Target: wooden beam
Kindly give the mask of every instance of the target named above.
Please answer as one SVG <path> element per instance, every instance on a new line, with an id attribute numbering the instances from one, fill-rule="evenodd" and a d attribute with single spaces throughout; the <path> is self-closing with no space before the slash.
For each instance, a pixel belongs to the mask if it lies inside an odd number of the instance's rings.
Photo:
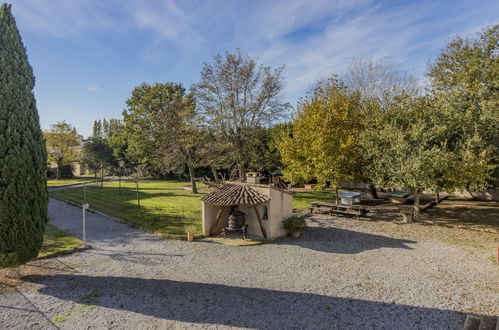
<path id="1" fill-rule="evenodd" d="M 258 219 L 262 234 L 263 234 L 264 238 L 267 238 L 267 234 L 265 229 L 260 215 L 258 210 L 256 206 L 253 206 L 254 209 L 257 217 Z"/>
<path id="2" fill-rule="evenodd" d="M 226 207 L 224 206 L 220 208 L 217 214 L 215 223 L 214 224 L 211 228 L 209 233 L 211 237 L 212 236 L 215 235 L 220 222 L 221 217 Z"/>

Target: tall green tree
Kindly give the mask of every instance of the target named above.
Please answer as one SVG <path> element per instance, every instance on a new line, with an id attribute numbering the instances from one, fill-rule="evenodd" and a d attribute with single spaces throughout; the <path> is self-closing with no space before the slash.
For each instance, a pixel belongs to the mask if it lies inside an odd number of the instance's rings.
<path id="1" fill-rule="evenodd" d="M 209 143 L 204 144 L 203 152 L 202 156 L 205 164 L 211 168 L 214 182 L 218 184 L 223 178 L 219 175 L 219 170 L 234 168 L 232 162 L 234 158 L 232 154 L 233 150 L 231 150 L 230 145 L 224 141 L 224 137 L 218 133 L 214 130 L 206 127 L 203 131 L 204 133 L 204 137 Z"/>
<path id="2" fill-rule="evenodd" d="M 158 144 L 158 133 L 159 129 L 157 125 L 160 121 L 157 117 L 164 111 L 166 111 L 170 105 L 179 95 L 183 95 L 185 91 L 181 85 L 173 83 L 157 83 L 153 85 L 145 83 L 133 88 L 132 95 L 126 101 L 127 107 L 123 112 L 123 116 L 125 124 L 125 132 L 128 143 L 128 151 L 130 158 L 141 164 L 143 168 L 151 171 L 158 168 L 157 156 Z"/>
<path id="3" fill-rule="evenodd" d="M 278 143 L 281 135 L 284 134 L 292 129 L 292 125 L 289 123 L 279 123 L 281 124 L 276 124 L 268 128 L 262 127 L 255 127 L 253 132 L 254 138 L 247 142 L 245 146 L 246 152 L 249 157 L 248 162 L 249 167 L 264 173 L 266 171 L 270 173 L 282 168 L 281 155 L 278 149 Z"/>
<path id="4" fill-rule="evenodd" d="M 112 175 L 118 176 L 119 186 L 119 193 L 122 194 L 121 183 L 122 177 L 131 175 L 134 171 L 134 165 L 130 159 L 127 152 L 128 146 L 127 138 L 125 132 L 125 125 L 123 121 L 118 119 L 109 119 L 109 130 L 107 134 L 107 142 L 112 150 L 112 156 L 109 165 L 109 173 Z"/>
<path id="5" fill-rule="evenodd" d="M 371 161 L 368 165 L 372 177 L 377 185 L 397 188 L 402 190 L 409 189 L 415 195 L 414 213 L 418 218 L 420 210 L 420 198 L 423 190 L 434 188 L 439 177 L 444 177 L 438 171 L 447 172 L 446 164 L 451 164 L 453 160 L 447 149 L 444 130 L 444 119 L 437 115 L 436 110 L 430 97 L 419 96 L 415 97 L 406 94 L 402 94 L 390 100 L 390 104 L 381 111 L 378 111 L 371 116 L 371 120 L 362 133 L 361 138 L 362 151 Z"/>
<path id="6" fill-rule="evenodd" d="M 84 143 L 83 150 L 83 159 L 85 163 L 92 167 L 95 171 L 100 171 L 101 175 L 101 187 L 103 186 L 104 176 L 105 170 L 109 168 L 113 162 L 113 151 L 111 147 L 106 140 L 100 137 L 91 137 Z"/>
<path id="7" fill-rule="evenodd" d="M 144 83 L 133 90 L 132 95 L 127 101 L 127 109 L 123 112 L 128 149 L 132 159 L 137 159 L 141 165 L 146 165 L 160 172 L 176 171 L 183 173 L 187 167 L 192 185 L 192 192 L 197 192 L 194 180 L 194 169 L 200 165 L 203 143 L 206 139 L 201 127 L 201 120 L 196 112 L 195 104 L 192 95 L 188 95 L 181 84 L 173 83 L 158 83 L 151 85 Z"/>
<path id="8" fill-rule="evenodd" d="M 157 123 L 153 126 L 158 127 L 157 141 L 159 148 L 157 149 L 161 168 L 165 171 L 173 171 L 182 173 L 187 168 L 191 184 L 191 193 L 197 193 L 195 177 L 195 169 L 203 164 L 204 145 L 207 143 L 208 134 L 202 128 L 202 123 L 196 111 L 194 99 L 191 94 L 185 94 L 185 91 L 174 94 L 172 101 L 156 116 Z"/>
<path id="9" fill-rule="evenodd" d="M 0 8 L 0 189 L 0 267 L 10 267 L 24 263 L 37 256 L 42 244 L 45 226 L 48 220 L 47 214 L 48 196 L 46 182 L 46 163 L 47 157 L 34 96 L 32 92 L 34 85 L 34 76 L 24 47 L 9 5 L 3 4 Z"/>
<path id="10" fill-rule="evenodd" d="M 463 159 L 460 178 L 470 190 L 483 187 L 483 180 L 489 171 L 477 171 L 477 168 L 483 165 L 482 154 L 492 154 L 488 162 L 488 166 L 496 168 L 495 179 L 497 184 L 499 177 L 498 165 L 499 135 L 499 24 L 494 26 L 484 29 L 476 39 L 469 39 L 457 37 L 452 40 L 443 48 L 441 53 L 431 66 L 428 74 L 431 83 L 432 91 L 440 107 L 453 119 L 448 125 L 453 125 L 449 131 L 453 133 L 448 140 L 450 144 L 460 145 Z"/>
<path id="11" fill-rule="evenodd" d="M 57 179 L 61 179 L 61 168 L 70 161 L 76 159 L 79 155 L 74 147 L 78 146 L 80 144 L 81 136 L 77 133 L 77 129 L 64 121 L 51 125 L 51 129 L 44 132 L 44 136 L 46 141 L 47 149 L 49 156 L 49 160 L 57 162 Z"/>
<path id="12" fill-rule="evenodd" d="M 479 136 L 474 137 L 478 140 L 470 140 L 467 135 L 455 130 L 457 123 L 462 119 L 459 113 L 452 113 L 441 107 L 432 95 L 417 95 L 401 94 L 391 100 L 389 106 L 373 114 L 361 135 L 362 153 L 372 161 L 367 164 L 371 176 L 377 185 L 393 187 L 401 189 L 409 188 L 415 197 L 414 208 L 414 214 L 417 219 L 420 214 L 420 198 L 424 190 L 438 193 L 442 191 L 452 191 L 457 188 L 462 188 L 466 181 L 473 179 L 476 184 L 482 183 L 490 176 L 491 168 L 489 164 L 492 148 L 481 148 Z"/>

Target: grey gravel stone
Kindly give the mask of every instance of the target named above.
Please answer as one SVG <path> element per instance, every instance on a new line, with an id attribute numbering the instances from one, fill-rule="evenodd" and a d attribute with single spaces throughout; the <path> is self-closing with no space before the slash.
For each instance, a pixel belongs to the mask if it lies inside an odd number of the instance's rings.
<path id="1" fill-rule="evenodd" d="M 326 219 L 318 217 L 309 220 L 309 227 L 298 240 L 287 238 L 268 244 L 248 247 L 231 246 L 202 241 L 189 242 L 162 239 L 100 215 L 88 213 L 87 237 L 92 249 L 50 260 L 65 270 L 53 275 L 24 277 L 27 283 L 16 290 L 7 290 L 0 294 L 0 329 L 51 328 L 73 329 L 138 328 L 185 328 L 342 329 L 462 329 L 466 314 L 479 304 L 491 309 L 496 305 L 496 292 L 485 288 L 496 280 L 497 271 L 493 262 L 485 263 L 457 246 L 438 241 L 391 237 L 374 231 L 363 222 L 350 219 Z M 81 209 L 51 198 L 49 215 L 53 224 L 81 238 Z"/>

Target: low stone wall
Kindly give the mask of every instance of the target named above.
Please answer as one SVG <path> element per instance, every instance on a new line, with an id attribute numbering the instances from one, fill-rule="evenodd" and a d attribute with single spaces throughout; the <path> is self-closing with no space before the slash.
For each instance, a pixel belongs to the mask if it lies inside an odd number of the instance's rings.
<path id="1" fill-rule="evenodd" d="M 473 196 L 470 195 L 469 192 L 465 191 L 455 191 L 450 194 L 453 196 L 459 198 L 470 198 L 474 197 L 478 199 L 478 200 L 491 201 L 499 201 L 499 189 L 495 188 L 488 188 L 490 189 L 479 191 L 473 191 Z"/>

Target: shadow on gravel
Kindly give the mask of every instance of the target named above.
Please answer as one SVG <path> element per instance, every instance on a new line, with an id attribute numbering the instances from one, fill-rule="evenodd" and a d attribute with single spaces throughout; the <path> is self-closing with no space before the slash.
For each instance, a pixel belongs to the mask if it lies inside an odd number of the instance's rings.
<path id="1" fill-rule="evenodd" d="M 465 315 L 454 311 L 381 302 L 327 296 L 315 294 L 229 286 L 225 285 L 123 277 L 95 277 L 71 275 L 39 276 L 26 276 L 24 280 L 42 285 L 38 292 L 63 300 L 79 303 L 88 296 L 97 297 L 92 301 L 93 305 L 147 315 L 163 319 L 214 325 L 226 325 L 240 327 L 273 329 L 280 328 L 350 328 L 429 329 L 447 329 L 462 328 Z M 84 323 L 91 326 L 92 319 L 80 319 L 80 327 Z M 103 313 L 110 313 L 105 310 L 94 310 L 92 314 Z M 133 322 L 133 315 L 128 315 L 126 319 Z"/>
<path id="2" fill-rule="evenodd" d="M 152 253 L 132 251 L 127 251 L 104 249 L 97 248 L 87 251 L 87 254 L 99 256 L 105 256 L 109 257 L 114 260 L 122 262 L 132 262 L 132 263 L 148 265 L 159 264 L 166 262 L 166 258 L 175 257 L 183 257 L 183 254 L 172 254 Z"/>
<path id="3" fill-rule="evenodd" d="M 344 254 L 354 254 L 369 250 L 373 250 L 381 248 L 414 249 L 407 244 L 413 244 L 417 241 L 403 239 L 399 239 L 378 235 L 359 232 L 340 228 L 328 227 L 308 227 L 301 235 L 300 239 L 287 238 L 277 242 L 275 244 L 295 245 L 310 249 L 324 252 Z"/>

